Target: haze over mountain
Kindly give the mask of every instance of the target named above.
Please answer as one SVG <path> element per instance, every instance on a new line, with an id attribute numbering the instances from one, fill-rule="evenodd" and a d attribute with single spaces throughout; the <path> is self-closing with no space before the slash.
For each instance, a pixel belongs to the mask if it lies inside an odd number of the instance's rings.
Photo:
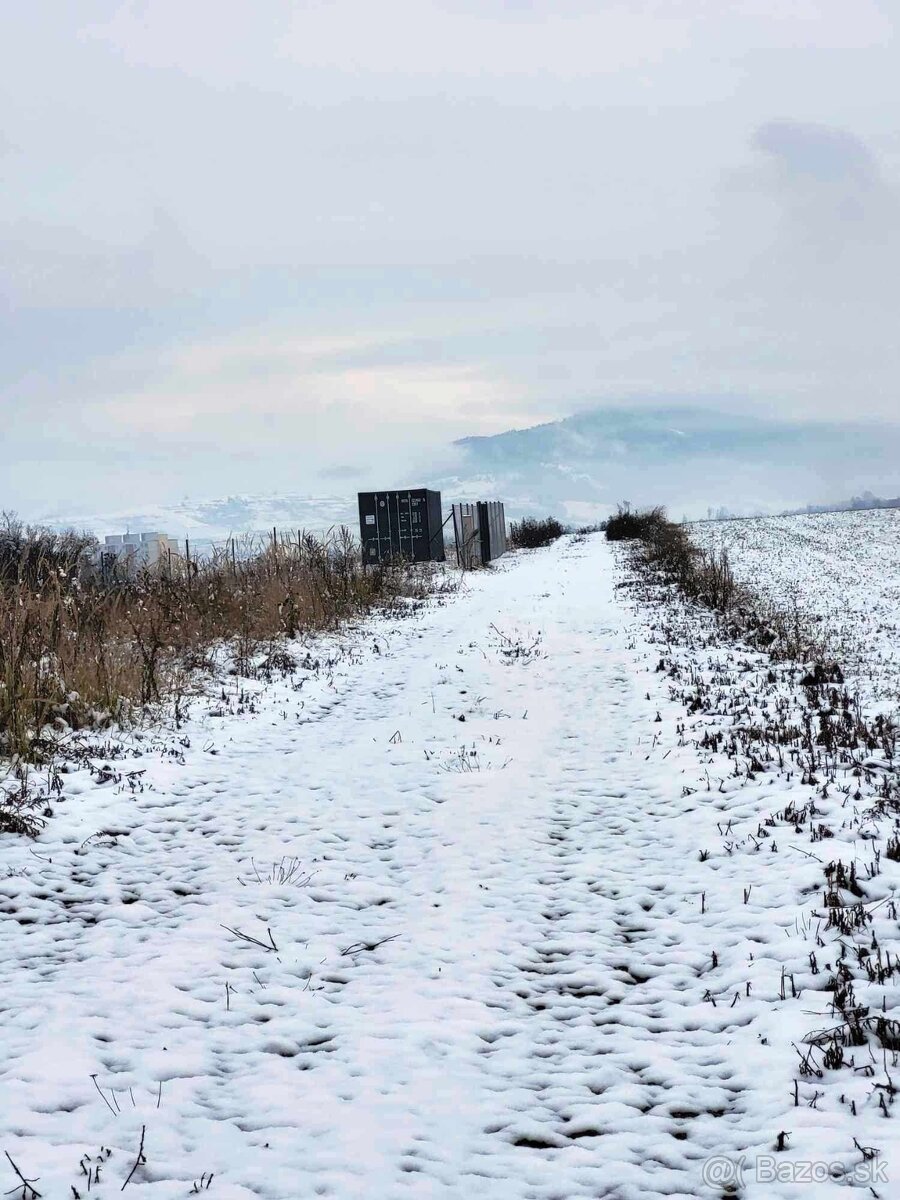
<path id="1" fill-rule="evenodd" d="M 443 486 L 465 491 L 474 479 L 482 491 L 488 482 L 517 509 L 531 512 L 554 511 L 575 520 L 605 515 L 622 499 L 637 504 L 665 504 L 674 514 L 703 515 L 709 507 L 724 505 L 735 511 L 774 511 L 811 502 L 825 503 L 838 494 L 870 488 L 895 493 L 900 481 L 900 426 L 884 422 L 864 424 L 799 423 L 752 415 L 741 415 L 683 404 L 674 407 L 596 409 L 558 421 L 488 437 L 465 438 L 456 443 L 462 458 L 456 474 L 445 479 Z"/>
<path id="2" fill-rule="evenodd" d="M 703 516 L 709 507 L 724 506 L 734 512 L 775 512 L 870 489 L 893 495 L 900 489 L 900 426 L 884 423 L 851 425 L 796 423 L 753 416 L 739 416 L 684 404 L 652 408 L 598 408 L 556 421 L 488 436 L 467 437 L 422 457 L 400 476 L 387 469 L 383 477 L 331 477 L 327 490 L 237 494 L 214 500 L 186 498 L 179 503 L 100 513 L 58 511 L 42 516 L 49 524 L 88 527 L 99 533 L 159 529 L 179 537 L 218 539 L 250 531 L 317 529 L 344 523 L 355 526 L 357 487 L 431 486 L 442 490 L 445 505 L 456 499 L 503 498 L 512 517 L 552 512 L 570 521 L 592 521 L 607 515 L 620 502 L 666 505 L 674 515 Z"/>

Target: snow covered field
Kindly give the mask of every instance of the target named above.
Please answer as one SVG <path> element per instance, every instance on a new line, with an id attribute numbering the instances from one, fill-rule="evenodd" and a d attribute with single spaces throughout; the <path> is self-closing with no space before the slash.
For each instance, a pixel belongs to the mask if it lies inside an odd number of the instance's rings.
<path id="1" fill-rule="evenodd" d="M 836 651 L 863 694 L 889 708 L 900 704 L 900 509 L 892 509 L 782 517 L 772 517 L 692 524 L 691 537 L 705 549 L 727 549 L 737 578 L 752 585 L 756 591 L 784 607 L 796 604 L 801 610 L 819 616 L 835 636 Z"/>
<path id="2" fill-rule="evenodd" d="M 864 939 L 894 949 L 900 864 L 888 858 L 867 878 L 865 795 L 812 786 L 799 760 L 756 767 L 710 735 L 736 727 L 752 696 L 785 699 L 763 660 L 714 642 L 691 645 L 694 617 L 681 613 L 682 640 L 626 588 L 614 551 L 596 535 L 511 558 L 409 616 L 315 642 L 300 669 L 278 681 L 233 680 L 179 731 L 130 737 L 123 757 L 97 756 L 64 777 L 64 791 L 40 841 L 0 840 L 0 1152 L 0 1189 L 31 1197 L 17 1170 L 43 1198 L 209 1195 L 213 1200 L 430 1197 L 518 1199 L 845 1196 L 847 1186 L 888 1197 L 900 1163 L 888 1084 L 898 1053 L 869 1042 L 854 1048 L 855 1066 L 827 1067 L 805 1036 L 829 1024 L 839 940 L 823 909 L 823 860 L 845 858 L 865 880 Z M 858 998 L 890 1016 L 899 997 L 890 971 L 884 985 L 858 986 Z M 684 695 L 714 680 L 716 711 Z M 815 826 L 834 829 L 825 855 Z"/>

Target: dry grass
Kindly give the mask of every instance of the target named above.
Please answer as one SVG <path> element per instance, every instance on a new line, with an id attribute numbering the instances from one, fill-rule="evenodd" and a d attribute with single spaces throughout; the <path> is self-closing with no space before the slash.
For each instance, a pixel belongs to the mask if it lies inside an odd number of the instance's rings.
<path id="1" fill-rule="evenodd" d="M 0 540 L 0 756 L 22 762 L 42 762 L 55 744 L 54 729 L 100 728 L 113 720 L 126 721 L 138 708 L 178 697 L 194 670 L 208 663 L 214 649 L 226 646 L 239 673 L 250 673 L 255 657 L 278 640 L 312 631 L 333 629 L 372 609 L 392 606 L 400 596 L 423 595 L 429 586 L 429 575 L 401 563 L 363 569 L 357 544 L 346 529 L 324 539 L 308 536 L 260 545 L 245 544 L 239 553 L 216 554 L 212 559 L 145 572 L 135 579 L 103 579 L 95 567 L 91 539 L 12 529 L 16 536 Z"/>
<path id="2" fill-rule="evenodd" d="M 663 507 L 639 512 L 621 511 L 608 521 L 605 530 L 608 541 L 632 541 L 635 545 L 632 558 L 639 564 L 677 587 L 686 597 L 720 613 L 727 613 L 749 598 L 734 580 L 727 554 L 700 550 L 691 540 L 685 527 L 668 521 Z"/>
<path id="3" fill-rule="evenodd" d="M 0 587 L 22 581 L 39 588 L 55 573 L 69 574 L 92 555 L 97 543 L 91 535 L 71 531 L 60 533 L 42 528 L 25 527 L 12 513 L 2 512 L 0 516 Z"/>
<path id="4" fill-rule="evenodd" d="M 685 598 L 720 615 L 732 635 L 744 638 L 769 652 L 776 659 L 791 659 L 803 662 L 820 662 L 833 657 L 824 631 L 797 609 L 784 609 L 764 600 L 750 588 L 735 581 L 727 551 L 704 550 L 695 545 L 685 527 L 669 521 L 662 507 L 640 512 L 620 512 L 606 524 L 607 540 L 630 542 L 630 561 L 642 576 L 676 588 Z"/>

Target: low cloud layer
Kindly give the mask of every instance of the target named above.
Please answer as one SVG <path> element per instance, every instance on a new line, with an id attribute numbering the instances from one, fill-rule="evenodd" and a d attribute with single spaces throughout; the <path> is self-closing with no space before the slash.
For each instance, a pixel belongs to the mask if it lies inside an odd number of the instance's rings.
<path id="1" fill-rule="evenodd" d="M 454 438 L 548 420 L 599 404 L 665 403 L 667 397 L 809 420 L 896 419 L 899 354 L 892 325 L 900 263 L 900 141 L 891 121 L 900 76 L 893 9 L 873 0 L 747 0 L 727 6 L 696 0 L 584 3 L 389 0 L 386 4 L 111 3 L 99 0 L 67 10 L 41 1 L 17 9 L 0 52 L 0 98 L 3 104 L 0 289 L 5 331 L 0 376 L 4 479 L 0 506 L 25 510 L 276 488 L 299 490 L 404 476 Z"/>

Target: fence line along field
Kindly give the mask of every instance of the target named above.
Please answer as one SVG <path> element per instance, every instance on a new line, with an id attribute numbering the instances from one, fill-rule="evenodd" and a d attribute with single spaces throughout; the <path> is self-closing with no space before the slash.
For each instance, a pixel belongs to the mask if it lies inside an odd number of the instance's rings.
<path id="1" fill-rule="evenodd" d="M 695 523 L 689 528 L 692 539 L 705 550 L 727 551 L 736 579 L 751 586 L 756 593 L 783 609 L 795 608 L 821 624 L 833 653 L 847 675 L 847 682 L 870 703 L 889 710 L 900 701 L 900 510 L 874 510 L 782 517 L 771 517 Z"/>

